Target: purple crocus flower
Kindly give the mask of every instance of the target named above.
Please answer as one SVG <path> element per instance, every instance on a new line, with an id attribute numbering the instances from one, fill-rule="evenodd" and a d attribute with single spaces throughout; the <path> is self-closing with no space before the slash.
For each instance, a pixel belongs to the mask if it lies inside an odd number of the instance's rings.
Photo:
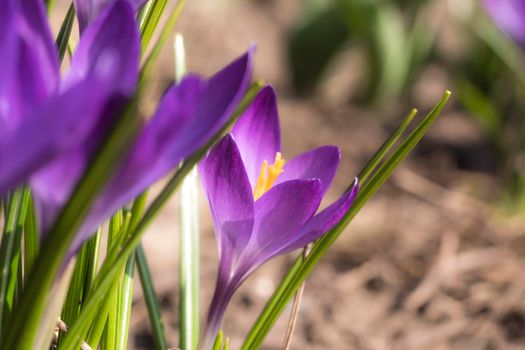
<path id="1" fill-rule="evenodd" d="M 245 54 L 207 80 L 195 75 L 189 75 L 178 84 L 169 88 L 163 97 L 156 111 L 143 128 L 126 156 L 104 189 L 99 195 L 75 238 L 71 250 L 72 254 L 95 231 L 97 227 L 119 209 L 178 166 L 182 160 L 197 150 L 224 125 L 243 95 L 251 79 L 253 48 Z M 45 169 L 31 182 L 43 231 L 48 229 L 67 200 L 84 170 L 92 151 L 88 144 Z"/>
<path id="2" fill-rule="evenodd" d="M 523 47 L 525 47 L 525 1 L 521 0 L 484 0 L 484 5 L 495 24 Z"/>
<path id="3" fill-rule="evenodd" d="M 207 157 L 199 166 L 211 209 L 219 251 L 219 267 L 216 288 L 208 314 L 206 335 L 204 341 L 205 347 L 209 346 L 218 330 L 228 303 L 235 291 L 252 272 L 272 257 L 290 252 L 316 240 L 335 225 L 349 208 L 357 193 L 357 183 L 335 202 L 316 215 L 320 203 L 336 172 L 340 157 L 339 148 L 332 146 L 324 146 L 302 154 L 285 163 L 281 155 L 280 132 L 275 92 L 272 87 L 266 86 L 258 95 L 252 104 L 235 125 L 231 134 L 227 135 L 212 149 Z"/>
<path id="4" fill-rule="evenodd" d="M 85 28 L 107 8 L 111 4 L 115 2 L 115 0 L 74 0 L 74 3 L 79 23 L 80 32 L 83 32 Z M 143 5 L 149 0 L 126 0 L 133 8 L 135 12 Z"/>
<path id="5" fill-rule="evenodd" d="M 33 173 L 58 157 L 71 152 L 80 144 L 88 142 L 93 134 L 100 131 L 107 121 L 104 117 L 109 101 L 133 94 L 138 76 L 139 40 L 133 13 L 127 2 L 118 1 L 87 29 L 81 38 L 70 67 L 64 79 L 60 78 L 58 57 L 45 14 L 43 2 L 39 0 L 8 0 L 0 2 L 0 58 L 2 62 L 0 66 L 0 160 L 0 195 L 27 180 Z M 65 172 L 76 172 L 75 168 L 67 168 Z"/>
<path id="6" fill-rule="evenodd" d="M 0 28 L 7 34 L 0 37 L 0 57 L 3 61 L 0 71 L 4 78 L 0 82 L 0 195 L 29 179 L 37 213 L 41 235 L 45 235 L 68 199 L 97 147 L 104 138 L 124 105 L 136 90 L 139 61 L 139 36 L 134 10 L 129 1 L 117 0 L 108 5 L 83 31 L 68 73 L 60 80 L 58 58 L 46 19 L 42 0 L 8 0 L 0 3 Z M 141 131 L 124 160 L 95 202 L 76 236 L 71 249 L 72 254 L 103 221 L 159 179 L 177 167 L 180 161 L 202 146 L 224 123 L 242 96 L 251 78 L 253 49 L 208 80 L 192 75 L 167 90 L 156 112 Z"/>

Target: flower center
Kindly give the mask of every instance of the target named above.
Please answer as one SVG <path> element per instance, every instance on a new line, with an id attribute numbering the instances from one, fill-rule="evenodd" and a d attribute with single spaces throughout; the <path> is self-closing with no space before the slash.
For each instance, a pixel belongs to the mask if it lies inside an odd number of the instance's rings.
<path id="1" fill-rule="evenodd" d="M 286 162 L 281 156 L 281 152 L 276 152 L 274 163 L 268 167 L 268 161 L 264 160 L 262 166 L 256 185 L 254 191 L 254 196 L 255 200 L 259 199 L 263 194 L 269 190 L 277 178 L 283 171 L 283 167 Z"/>

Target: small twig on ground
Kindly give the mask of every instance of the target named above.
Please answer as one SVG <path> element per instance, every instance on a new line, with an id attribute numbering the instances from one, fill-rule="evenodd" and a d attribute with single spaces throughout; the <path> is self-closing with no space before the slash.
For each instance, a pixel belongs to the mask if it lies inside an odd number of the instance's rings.
<path id="1" fill-rule="evenodd" d="M 305 282 L 303 282 L 296 293 L 293 300 L 292 308 L 282 348 L 284 350 L 288 350 L 290 349 L 292 337 L 295 330 L 298 316 L 298 312 L 304 291 L 305 286 Z M 303 248 L 303 260 L 308 255 L 311 249 L 311 244 L 308 245 Z"/>
<path id="2" fill-rule="evenodd" d="M 481 217 L 485 220 L 492 210 L 489 205 L 467 194 L 452 190 L 446 188 L 409 169 L 401 168 L 394 174 L 393 178 L 395 185 L 404 191 L 424 200 L 447 212 L 457 216 L 458 211 L 476 217 Z"/>

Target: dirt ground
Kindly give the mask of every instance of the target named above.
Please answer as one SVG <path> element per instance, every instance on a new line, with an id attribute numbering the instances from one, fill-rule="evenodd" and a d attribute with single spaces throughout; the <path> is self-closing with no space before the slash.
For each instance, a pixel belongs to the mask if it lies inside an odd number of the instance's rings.
<path id="1" fill-rule="evenodd" d="M 525 221 L 516 216 L 503 215 L 497 205 L 500 188 L 490 150 L 476 122 L 457 111 L 457 103 L 453 100 L 412 157 L 401 166 L 385 187 L 369 202 L 312 274 L 307 282 L 292 349 L 429 350 L 525 349 Z M 339 144 L 343 153 L 340 169 L 326 202 L 333 200 L 351 181 L 369 157 L 409 109 L 405 106 L 386 106 L 380 110 L 354 106 L 348 103 L 348 92 L 360 88 L 353 85 L 360 68 L 351 54 L 343 58 L 316 95 L 306 98 L 295 98 L 290 91 L 285 55 L 285 38 L 300 12 L 300 1 L 217 1 L 196 0 L 188 2 L 177 29 L 185 36 L 189 70 L 209 75 L 245 50 L 251 41 L 257 44 L 255 76 L 273 84 L 279 93 L 284 152 L 288 158 L 316 146 L 327 144 Z M 178 252 L 177 199 L 175 197 L 143 239 L 162 305 L 170 346 L 178 345 Z M 270 262 L 254 274 L 236 294 L 227 312 L 223 330 L 231 340 L 231 349 L 237 349 L 256 316 L 289 265 L 298 252 Z M 217 265 L 216 247 L 206 201 L 202 197 L 201 304 L 203 318 L 213 290 Z M 413 106 L 425 113 L 449 85 L 446 73 L 438 67 L 427 67 L 411 93 Z M 137 278 L 129 349 L 153 349 L 145 307 Z M 166 49 L 155 73 L 163 78 L 151 86 L 153 96 L 158 95 L 173 74 L 171 51 Z M 289 307 L 267 338 L 263 349 L 280 349 L 287 323 Z"/>

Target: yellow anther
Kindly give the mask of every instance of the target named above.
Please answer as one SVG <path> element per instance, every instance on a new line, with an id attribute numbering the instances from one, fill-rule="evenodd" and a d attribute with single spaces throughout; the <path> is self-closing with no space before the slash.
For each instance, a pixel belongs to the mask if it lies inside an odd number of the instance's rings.
<path id="1" fill-rule="evenodd" d="M 257 199 L 264 194 L 266 185 L 267 175 L 266 177 L 267 173 L 268 162 L 264 159 L 262 166 L 256 185 L 254 191 L 254 198 Z"/>
<path id="2" fill-rule="evenodd" d="M 264 159 L 262 166 L 256 185 L 254 191 L 254 197 L 256 200 L 262 196 L 266 192 L 270 189 L 277 178 L 283 171 L 283 168 L 286 162 L 282 157 L 280 152 L 277 152 L 275 158 L 274 163 L 268 167 L 268 162 Z"/>

